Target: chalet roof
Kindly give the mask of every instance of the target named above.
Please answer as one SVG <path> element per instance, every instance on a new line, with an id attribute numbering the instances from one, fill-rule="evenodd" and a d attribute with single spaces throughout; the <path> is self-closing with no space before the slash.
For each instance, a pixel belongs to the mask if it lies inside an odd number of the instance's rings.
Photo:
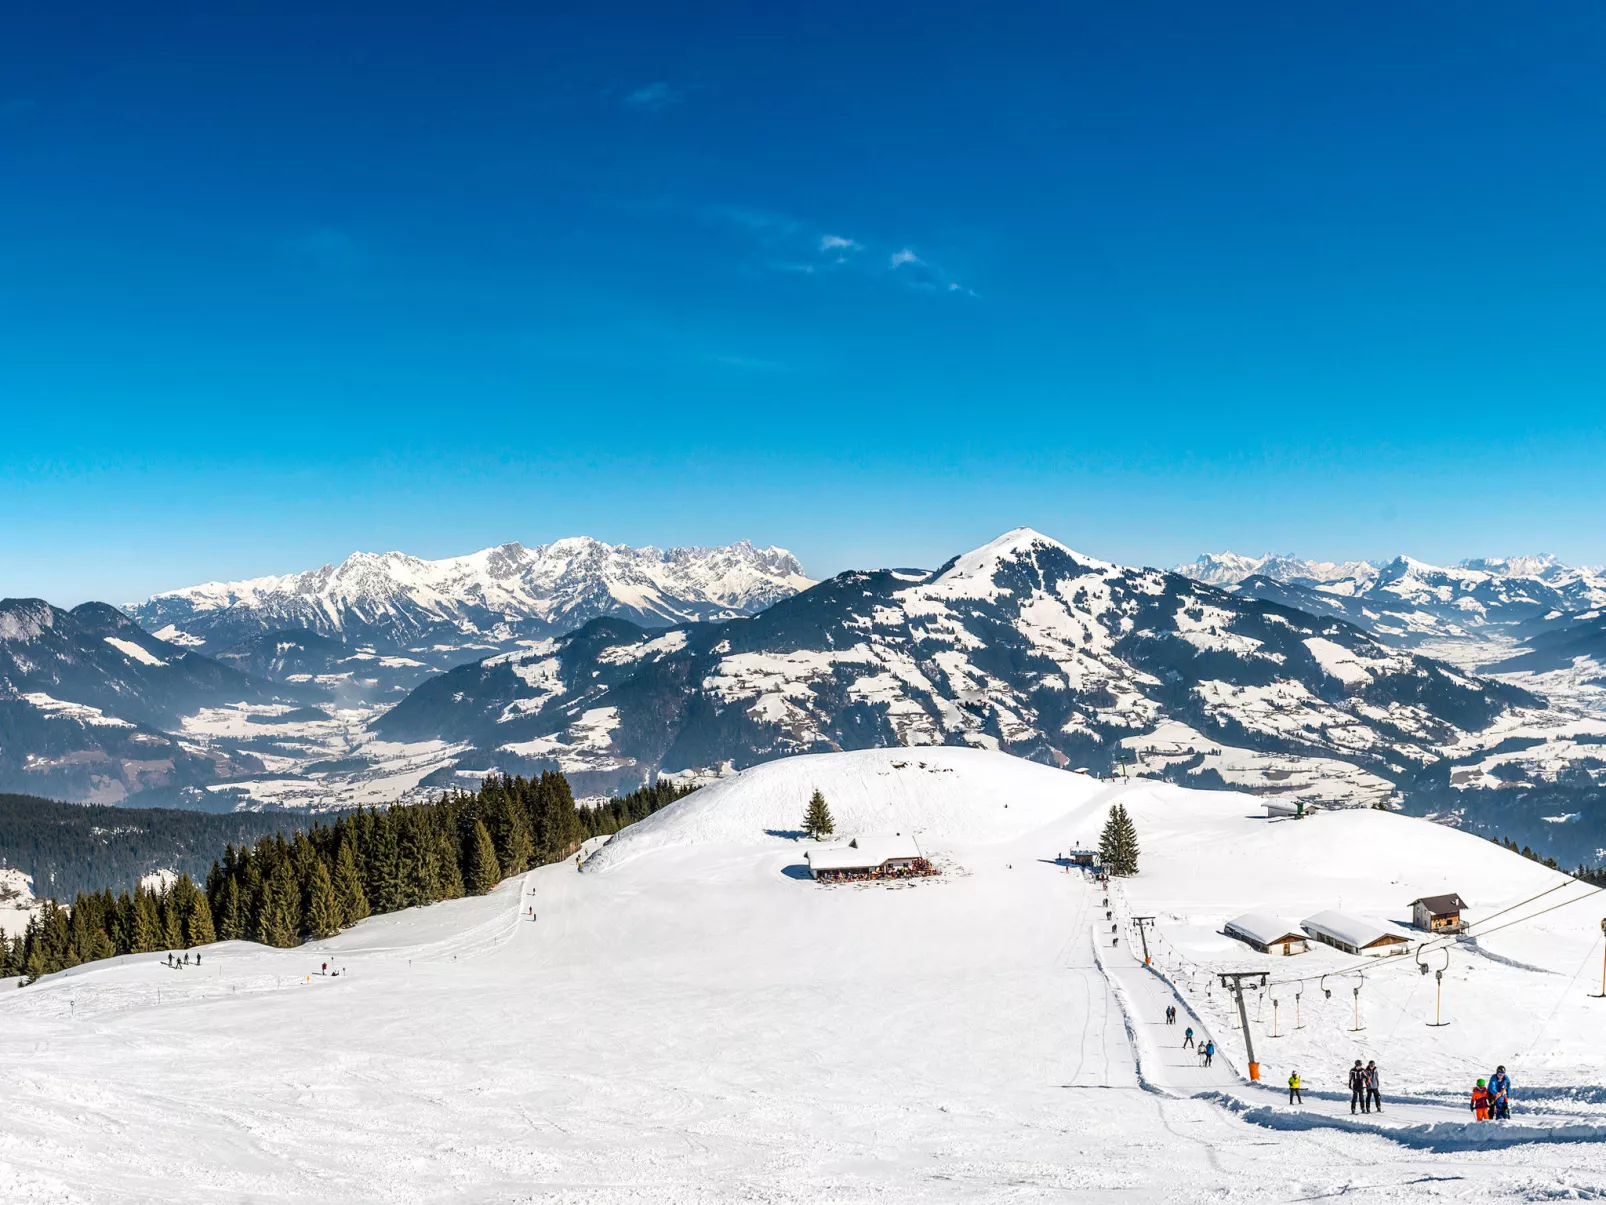
<path id="1" fill-rule="evenodd" d="M 1458 894 L 1451 893 L 1425 897 L 1412 901 L 1413 908 L 1416 904 L 1422 904 L 1434 915 L 1443 915 L 1459 912 L 1467 906 Z"/>
<path id="2" fill-rule="evenodd" d="M 1224 928 L 1229 935 L 1245 937 L 1259 944 L 1269 946 L 1291 940 L 1306 941 L 1308 935 L 1297 925 L 1279 918 L 1269 912 L 1253 911 L 1238 916 L 1227 922 Z"/>
<path id="3" fill-rule="evenodd" d="M 923 855 L 912 837 L 898 834 L 890 836 L 858 837 L 847 845 L 818 848 L 807 851 L 805 857 L 812 870 L 849 870 L 879 867 L 888 860 L 921 858 Z"/>
<path id="4" fill-rule="evenodd" d="M 1402 942 L 1409 939 L 1378 922 L 1345 914 L 1335 910 L 1325 910 L 1305 919 L 1301 926 L 1313 936 L 1325 936 L 1358 949 L 1363 949 L 1376 943 Z"/>

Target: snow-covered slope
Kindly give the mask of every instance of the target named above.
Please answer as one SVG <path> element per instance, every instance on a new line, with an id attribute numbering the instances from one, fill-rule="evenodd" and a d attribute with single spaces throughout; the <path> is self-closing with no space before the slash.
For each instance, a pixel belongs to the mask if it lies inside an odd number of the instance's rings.
<path id="1" fill-rule="evenodd" d="M 373 643 L 392 648 L 427 648 L 432 643 L 499 643 L 514 635 L 546 635 L 578 626 L 600 615 L 621 615 L 649 625 L 751 613 L 812 584 L 794 557 L 780 548 L 758 548 L 745 541 L 718 548 L 637 549 L 578 536 L 531 548 L 514 542 L 458 557 L 430 561 L 400 553 L 355 553 L 339 564 L 305 572 L 233 582 L 215 582 L 162 593 L 132 607 L 132 613 L 153 630 L 167 625 L 205 640 L 209 649 L 221 648 L 265 631 L 299 628 L 352 643 Z"/>
<path id="2" fill-rule="evenodd" d="M 793 753 L 874 747 L 958 745 L 1009 750 L 1047 763 L 1108 769 L 1125 760 L 1213 785 L 1242 785 L 1303 798 L 1368 802 L 1388 796 L 1395 782 L 1440 759 L 1440 750 L 1530 697 L 1388 647 L 1351 625 L 1231 594 L 1158 570 L 1124 568 L 1080 554 L 1037 532 L 1019 528 L 937 570 L 844 573 L 749 619 L 648 631 L 617 620 L 598 620 L 573 635 L 466 666 L 424 684 L 375 724 L 389 740 L 441 739 L 475 746 L 462 767 L 524 772 L 560 767 L 587 793 L 634 785 L 660 771 L 704 776 Z"/>
<path id="3" fill-rule="evenodd" d="M 1095 779 L 981 749 L 928 746 L 914 751 L 885 749 L 798 756 L 762 764 L 705 787 L 621 833 L 590 860 L 586 869 L 609 867 L 652 850 L 678 844 L 774 845 L 778 836 L 796 835 L 809 798 L 816 789 L 826 797 L 834 819 L 836 843 L 857 836 L 911 834 L 924 843 L 993 842 L 1013 839 L 1057 819 L 1107 788 Z"/>
<path id="4" fill-rule="evenodd" d="M 1303 1026 L 1289 1037 L 1292 990 L 1281 986 L 1280 1036 L 1269 1003 L 1250 1002 L 1266 1078 L 1275 1087 L 1296 1062 L 1308 1086 L 1297 1111 L 1239 1081 L 1237 1034 L 1203 974 L 1179 977 L 1181 1000 L 1131 955 L 1128 929 L 1113 947 L 1106 907 L 1160 917 L 1160 967 L 1170 973 L 1176 950 L 1201 969 L 1257 966 L 1258 956 L 1215 942 L 1214 922 L 1240 900 L 1383 909 L 1445 882 L 1472 900 L 1479 916 L 1541 890 L 1549 875 L 1470 837 L 1374 812 L 1267 825 L 1248 798 L 1113 784 L 1085 797 L 1080 779 L 979 751 L 955 767 L 966 789 L 937 801 L 949 871 L 935 880 L 819 886 L 794 872 L 804 845 L 784 836 L 744 839 L 774 799 L 821 777 L 823 761 L 806 757 L 761 770 L 763 789 L 726 787 L 729 822 L 681 807 L 665 810 L 680 838 L 577 874 L 571 861 L 536 871 L 487 895 L 372 919 L 339 937 L 286 951 L 226 942 L 205 950 L 201 966 L 169 971 L 155 954 L 94 963 L 0 995 L 0 1035 L 23 1055 L 0 1061 L 0 1190 L 8 1202 L 1396 1201 L 1589 1199 L 1602 1188 L 1599 1005 L 1585 995 L 1599 969 L 1589 903 L 1506 934 L 1537 938 L 1454 955 L 1445 990 L 1452 1025 L 1433 1031 L 1431 979 L 1404 959 L 1374 971 L 1362 991 L 1366 1029 L 1346 1029 L 1352 976 L 1322 999 L 1319 973 L 1346 961 L 1322 951 L 1274 962 L 1273 980 L 1307 974 Z M 1119 798 L 1134 812 L 1143 872 L 1104 903 L 1104 892 L 1055 860 Z M 1335 1092 L 1352 1057 L 1377 1058 L 1395 1137 L 1356 1131 Z M 920 794 L 874 767 L 834 777 L 843 814 L 918 804 Z M 1509 1127 L 1472 1123 L 1461 1100 L 1473 1078 L 1504 1060 L 1518 1086 Z M 1022 787 L 1042 824 L 1002 841 L 986 802 Z M 1184 1022 L 1216 1041 L 1225 1055 L 1208 1072 L 1161 1021 L 1162 1002 L 1184 1009 Z M 1223 1106 L 1215 1095 L 1253 1101 L 1252 1111 Z"/>

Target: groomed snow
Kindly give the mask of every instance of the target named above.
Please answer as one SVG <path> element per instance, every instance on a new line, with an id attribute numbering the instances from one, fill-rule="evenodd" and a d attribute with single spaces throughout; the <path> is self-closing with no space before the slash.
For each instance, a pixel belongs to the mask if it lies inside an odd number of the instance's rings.
<path id="1" fill-rule="evenodd" d="M 206 949 L 200 969 L 168 970 L 152 955 L 91 964 L 0 996 L 0 1199 L 109 1205 L 235 1201 L 632 1203 L 1053 1201 L 1544 1200 L 1597 1197 L 1606 1186 L 1600 1119 L 1600 1015 L 1571 977 L 1590 947 L 1591 904 L 1536 921 L 1538 939 L 1493 940 L 1460 992 L 1453 1027 L 1425 1030 L 1414 970 L 1404 989 L 1369 980 L 1367 1027 L 1357 1039 L 1339 1024 L 1347 999 L 1310 1010 L 1298 1037 L 1266 1039 L 1271 1084 L 1296 1058 L 1312 1092 L 1302 1110 L 1242 1084 L 1223 1000 L 1183 984 L 1183 999 L 1136 960 L 1127 915 L 1160 915 L 1158 962 L 1168 965 L 1185 945 L 1201 964 L 1315 970 L 1330 950 L 1284 959 L 1208 949 L 1222 918 L 1256 905 L 1307 916 L 1316 900 L 1372 911 L 1435 889 L 1458 889 L 1480 917 L 1559 876 L 1462 833 L 1366 810 L 1268 824 L 1247 796 L 1103 783 L 984 752 L 947 749 L 792 758 L 712 785 L 614 840 L 615 854 L 540 869 L 488 896 L 372 919 L 333 940 L 282 952 L 231 942 Z M 802 843 L 763 830 L 795 827 L 814 785 L 826 793 L 842 835 L 895 814 L 943 834 L 944 874 L 912 882 L 822 886 L 807 879 Z M 1056 856 L 1093 836 L 1114 799 L 1131 807 L 1143 846 L 1143 871 L 1110 899 Z M 1354 1054 L 1382 1062 L 1394 1136 L 1352 1128 L 1328 1086 Z M 1458 1094 L 1496 1056 L 1510 1064 L 1524 1112 L 1508 1131 L 1465 1121 Z M 1225 1050 L 1204 1069 L 1161 1016 L 1168 1002 Z M 1536 1028 L 1566 1041 L 1553 1063 L 1523 1053 Z M 1451 1097 L 1397 1102 L 1397 1093 L 1437 1085 Z"/>

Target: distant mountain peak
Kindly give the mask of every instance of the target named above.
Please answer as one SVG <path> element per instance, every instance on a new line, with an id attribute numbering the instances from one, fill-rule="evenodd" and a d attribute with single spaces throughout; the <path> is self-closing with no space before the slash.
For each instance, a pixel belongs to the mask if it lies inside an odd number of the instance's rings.
<path id="1" fill-rule="evenodd" d="M 398 551 L 352 553 L 338 564 L 298 573 L 204 584 L 163 592 L 130 609 L 147 628 L 189 633 L 211 648 L 227 647 L 263 631 L 292 628 L 403 647 L 439 641 L 502 641 L 575 628 L 600 615 L 620 615 L 652 626 L 750 614 L 813 585 L 792 553 L 743 541 L 722 547 L 635 548 L 578 535 L 531 547 L 512 541 L 460 556 L 429 560 Z"/>

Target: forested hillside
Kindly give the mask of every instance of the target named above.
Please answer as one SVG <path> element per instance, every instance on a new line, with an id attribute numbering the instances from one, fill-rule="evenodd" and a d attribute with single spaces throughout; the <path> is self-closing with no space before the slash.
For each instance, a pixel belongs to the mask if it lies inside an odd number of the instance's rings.
<path id="1" fill-rule="evenodd" d="M 226 844 L 247 845 L 264 835 L 304 828 L 311 820 L 293 813 L 244 812 L 216 814 L 176 809 L 135 809 L 112 806 L 71 804 L 27 795 L 0 794 L 0 864 L 17 868 L 33 877 L 35 896 L 65 899 L 76 894 L 128 886 L 153 870 L 169 869 L 201 878 Z"/>
<path id="2" fill-rule="evenodd" d="M 504 878 L 572 855 L 586 837 L 610 834 L 682 797 L 689 790 L 665 781 L 597 806 L 577 807 L 567 780 L 556 772 L 535 778 L 489 777 L 477 793 L 442 796 L 438 801 L 342 815 L 332 823 L 261 835 L 252 843 L 227 841 L 210 862 L 203 890 L 187 870 L 163 889 L 147 890 L 133 873 L 117 896 L 110 887 L 77 892 L 69 909 L 52 900 L 29 922 L 25 933 L 0 946 L 0 977 L 23 975 L 30 981 L 62 969 L 123 954 L 183 950 L 221 940 L 245 939 L 283 948 L 332 934 L 368 916 L 490 891 Z M 280 813 L 255 817 L 281 825 L 293 817 Z"/>

